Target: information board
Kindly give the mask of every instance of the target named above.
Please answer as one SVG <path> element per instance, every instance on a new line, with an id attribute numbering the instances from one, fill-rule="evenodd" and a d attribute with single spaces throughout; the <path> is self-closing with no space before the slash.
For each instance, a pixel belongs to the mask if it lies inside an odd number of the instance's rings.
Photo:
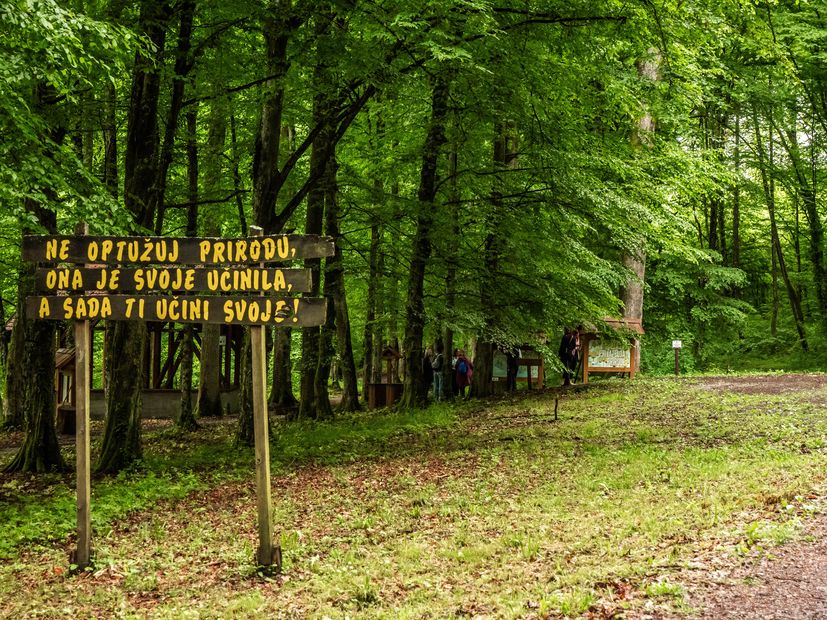
<path id="1" fill-rule="evenodd" d="M 613 368 L 621 368 L 626 369 L 630 367 L 631 363 L 631 352 L 629 348 L 621 345 L 610 343 L 603 343 L 598 340 L 594 340 L 589 343 L 588 356 L 588 366 L 590 369 Z"/>

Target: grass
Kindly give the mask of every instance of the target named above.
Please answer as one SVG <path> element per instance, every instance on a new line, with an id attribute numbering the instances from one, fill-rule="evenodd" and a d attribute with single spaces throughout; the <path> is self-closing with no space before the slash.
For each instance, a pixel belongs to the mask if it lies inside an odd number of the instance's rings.
<path id="1" fill-rule="evenodd" d="M 697 379 L 646 379 L 634 382 L 610 381 L 561 401 L 559 422 L 553 420 L 554 399 L 540 394 L 517 399 L 436 407 L 411 414 L 360 414 L 325 423 L 276 426 L 272 445 L 274 521 L 284 556 L 284 575 L 273 577 L 257 573 L 251 561 L 256 543 L 254 479 L 251 451 L 233 449 L 228 424 L 203 428 L 193 441 L 165 431 L 147 438 L 144 467 L 117 478 L 92 482 L 96 565 L 84 575 L 70 577 L 65 570 L 74 516 L 70 477 L 39 481 L 13 477 L 0 486 L 0 616 L 202 617 L 423 618 L 580 616 L 595 611 L 655 608 L 686 612 L 680 569 L 705 554 L 741 558 L 799 537 L 806 517 L 819 509 L 827 442 L 827 390 L 816 387 L 780 394 L 721 391 Z"/>

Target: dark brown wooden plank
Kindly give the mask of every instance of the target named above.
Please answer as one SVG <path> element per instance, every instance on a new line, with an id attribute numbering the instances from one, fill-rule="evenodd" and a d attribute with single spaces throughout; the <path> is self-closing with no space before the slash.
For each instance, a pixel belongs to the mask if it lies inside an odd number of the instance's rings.
<path id="1" fill-rule="evenodd" d="M 108 265 L 119 264 L 188 264 L 225 265 L 271 263 L 310 258 L 319 258 L 334 255 L 334 246 L 332 238 L 314 235 L 274 235 L 257 238 L 231 238 L 115 237 L 49 236 L 24 236 L 22 246 L 23 259 L 34 262 L 57 263 L 91 263 Z"/>
<path id="2" fill-rule="evenodd" d="M 173 291 L 227 293 L 248 292 L 280 293 L 309 292 L 311 287 L 310 270 L 248 267 L 158 267 L 149 266 L 134 268 L 105 267 L 101 268 L 76 268 L 59 267 L 37 269 L 35 277 L 35 291 L 45 293 L 63 291 L 80 294 L 91 291 L 104 291 L 112 293 L 126 292 Z"/>
<path id="3" fill-rule="evenodd" d="M 233 297 L 215 296 L 117 295 L 101 296 L 32 296 L 26 298 L 26 313 L 29 318 L 51 320 L 90 319 L 164 321 L 183 323 L 203 323 L 265 325 L 292 327 L 318 326 L 324 323 L 327 300 L 323 298 L 288 298 L 272 296 L 241 296 Z"/>

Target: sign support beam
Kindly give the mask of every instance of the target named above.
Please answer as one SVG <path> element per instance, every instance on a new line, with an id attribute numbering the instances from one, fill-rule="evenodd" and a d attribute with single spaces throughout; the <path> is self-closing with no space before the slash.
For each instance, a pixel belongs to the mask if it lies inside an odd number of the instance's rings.
<path id="1" fill-rule="evenodd" d="M 274 546 L 272 529 L 268 407 L 266 389 L 266 347 L 265 328 L 259 324 L 249 327 L 252 352 L 252 383 L 257 495 L 259 544 L 256 561 L 258 565 L 267 567 L 275 565 L 275 570 L 281 572 L 281 557 L 280 548 Z M 263 229 L 257 226 L 250 226 L 251 236 L 262 236 Z"/>

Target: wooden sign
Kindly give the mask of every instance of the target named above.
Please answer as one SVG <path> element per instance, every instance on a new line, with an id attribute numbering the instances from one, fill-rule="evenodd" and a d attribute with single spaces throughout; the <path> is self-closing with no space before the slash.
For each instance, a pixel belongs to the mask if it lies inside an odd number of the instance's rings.
<path id="1" fill-rule="evenodd" d="M 267 264 L 280 264 L 292 260 L 333 256 L 335 249 L 330 237 L 289 235 L 263 236 L 261 227 L 251 227 L 251 237 L 231 239 L 147 237 L 88 237 L 86 224 L 80 224 L 76 236 L 25 236 L 22 253 L 25 261 L 50 264 L 73 263 L 85 266 L 41 268 L 36 271 L 35 288 L 41 295 L 26 297 L 26 316 L 37 320 L 74 320 L 76 348 L 77 509 L 78 541 L 71 560 L 80 570 L 89 565 L 91 550 L 89 431 L 89 393 L 90 319 L 197 323 L 245 324 L 250 326 L 254 431 L 255 437 L 259 543 L 255 561 L 262 566 L 281 565 L 280 547 L 273 542 L 272 531 L 266 379 L 267 374 L 265 326 L 303 327 L 323 325 L 327 317 L 327 300 L 290 297 L 284 295 L 312 290 L 310 270 L 263 267 Z"/>
<path id="2" fill-rule="evenodd" d="M 130 237 L 40 236 L 24 236 L 22 247 L 23 259 L 32 262 L 60 263 L 137 264 L 187 264 L 228 265 L 270 263 L 292 260 L 333 256 L 334 246 L 331 238 L 314 235 L 276 235 L 258 237 L 226 239 L 212 238 Z"/>
<path id="3" fill-rule="evenodd" d="M 294 327 L 318 326 L 325 323 L 327 300 L 322 298 L 298 298 L 238 296 L 172 296 L 150 295 L 110 295 L 54 296 L 32 296 L 26 298 L 26 317 L 37 319 L 80 320 L 135 320 L 186 323 L 235 324 Z"/>
<path id="4" fill-rule="evenodd" d="M 150 267 L 137 268 L 65 268 L 37 269 L 35 276 L 35 291 L 40 292 L 66 291 L 70 293 L 81 293 L 93 291 L 118 292 L 171 291 L 178 292 L 206 291 L 213 293 L 244 292 L 285 293 L 310 291 L 311 286 L 310 271 L 303 269 L 289 269 L 246 267 L 227 268 L 223 267 L 204 268 L 190 267 Z"/>

